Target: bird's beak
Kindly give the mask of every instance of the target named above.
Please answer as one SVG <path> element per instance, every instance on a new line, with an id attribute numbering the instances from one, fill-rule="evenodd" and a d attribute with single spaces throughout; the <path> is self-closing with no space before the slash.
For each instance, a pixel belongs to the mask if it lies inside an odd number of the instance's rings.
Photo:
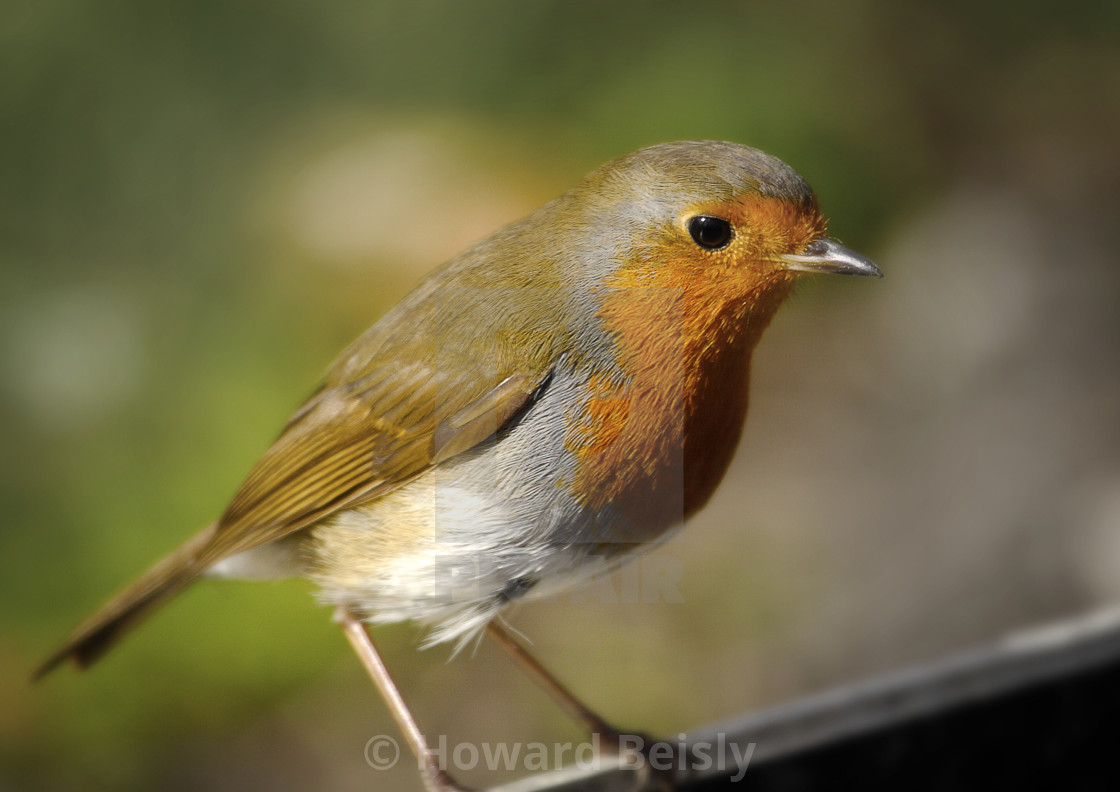
<path id="1" fill-rule="evenodd" d="M 785 269 L 792 271 L 864 276 L 884 277 L 882 271 L 870 260 L 848 249 L 831 239 L 823 237 L 809 244 L 801 254 L 786 254 L 779 257 Z"/>

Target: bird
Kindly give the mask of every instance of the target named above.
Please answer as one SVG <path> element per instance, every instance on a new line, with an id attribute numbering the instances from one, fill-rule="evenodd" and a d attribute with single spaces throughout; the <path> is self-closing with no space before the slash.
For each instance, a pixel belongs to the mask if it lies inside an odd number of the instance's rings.
<path id="1" fill-rule="evenodd" d="M 410 620 L 426 628 L 424 646 L 450 642 L 456 649 L 488 633 L 587 727 L 618 736 L 529 655 L 497 618 L 513 602 L 556 594 L 620 564 L 663 539 L 706 505 L 735 455 L 747 413 L 752 353 L 773 316 L 803 274 L 820 273 L 882 277 L 878 266 L 832 239 L 815 193 L 790 165 L 757 149 L 727 141 L 680 141 L 647 146 L 600 166 L 558 198 L 484 238 L 424 278 L 415 289 L 341 353 L 314 394 L 290 418 L 217 520 L 158 563 L 79 626 L 35 672 L 40 677 L 66 661 L 87 667 L 166 600 L 203 577 L 260 578 L 303 576 L 313 580 L 380 689 L 420 761 L 429 789 L 461 789 L 433 758 L 373 642 L 369 626 Z"/>

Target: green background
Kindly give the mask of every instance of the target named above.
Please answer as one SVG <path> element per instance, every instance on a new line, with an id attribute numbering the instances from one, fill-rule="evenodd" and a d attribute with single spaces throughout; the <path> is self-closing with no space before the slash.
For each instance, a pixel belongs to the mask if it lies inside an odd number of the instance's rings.
<path id="1" fill-rule="evenodd" d="M 1120 7 L 1110 3 L 820 2 L 377 2 L 46 0 L 0 8 L 0 431 L 3 436 L 0 556 L 0 790 L 418 788 L 408 766 L 378 774 L 361 757 L 368 738 L 395 730 L 341 637 L 304 582 L 199 584 L 87 675 L 64 670 L 33 688 L 22 681 L 38 659 L 104 597 L 220 512 L 244 474 L 337 352 L 404 294 L 425 270 L 565 189 L 597 164 L 646 144 L 675 139 L 724 139 L 753 144 L 790 162 L 817 189 L 835 236 L 881 263 L 884 282 L 813 280 L 802 287 L 761 344 L 746 444 L 715 503 L 659 557 L 680 574 L 681 602 L 604 602 L 602 596 L 525 606 L 512 617 L 548 663 L 612 720 L 667 735 L 1116 601 L 1120 546 L 1120 271 L 1117 267 L 1120 166 Z M 447 664 L 444 649 L 416 653 L 417 632 L 405 625 L 379 630 L 388 657 L 428 729 L 456 741 L 580 740 L 579 733 L 487 646 Z M 477 785 L 508 776 L 480 771 L 461 775 Z"/>

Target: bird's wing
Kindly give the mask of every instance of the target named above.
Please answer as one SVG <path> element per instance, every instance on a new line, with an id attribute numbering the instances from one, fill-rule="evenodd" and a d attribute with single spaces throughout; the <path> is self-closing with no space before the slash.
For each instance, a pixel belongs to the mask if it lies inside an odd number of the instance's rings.
<path id="1" fill-rule="evenodd" d="M 503 375 L 496 373 L 457 380 L 437 374 L 429 364 L 375 366 L 356 380 L 334 378 L 299 410 L 250 474 L 223 516 L 153 567 L 83 623 L 38 668 L 33 678 L 41 677 L 69 657 L 83 667 L 95 661 L 132 627 L 221 558 L 274 540 L 305 527 L 335 511 L 372 499 L 443 461 L 474 446 L 515 420 L 547 385 L 548 373 Z"/>
<path id="2" fill-rule="evenodd" d="M 502 355 L 502 341 L 491 349 L 492 336 L 459 336 L 438 346 L 424 333 L 407 333 L 408 322 L 377 325 L 342 356 L 319 391 L 293 415 L 279 437 L 257 463 L 221 518 L 147 571 L 83 623 L 35 671 L 37 679 L 70 657 L 81 667 L 92 663 L 155 609 L 221 559 L 294 533 L 341 509 L 372 500 L 458 454 L 467 451 L 518 419 L 548 385 L 552 363 L 548 349 L 538 344 L 536 355 Z"/>
<path id="3" fill-rule="evenodd" d="M 200 553 L 198 563 L 205 567 L 224 557 L 270 542 L 314 523 L 332 513 L 375 498 L 403 484 L 429 467 L 475 446 L 521 415 L 548 380 L 548 371 L 479 377 L 454 377 L 434 370 L 430 364 L 391 362 L 348 382 L 329 382 L 299 410 L 250 473 L 218 523 L 209 543 Z"/>

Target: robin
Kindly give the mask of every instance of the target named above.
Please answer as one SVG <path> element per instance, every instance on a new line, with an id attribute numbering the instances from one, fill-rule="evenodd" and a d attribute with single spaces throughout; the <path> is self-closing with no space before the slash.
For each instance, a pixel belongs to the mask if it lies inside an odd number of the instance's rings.
<path id="1" fill-rule="evenodd" d="M 464 643 L 485 632 L 498 641 L 571 713 L 617 744 L 619 734 L 571 695 L 495 619 L 512 601 L 561 591 L 655 543 L 706 504 L 732 460 L 746 416 L 751 353 L 776 311 L 804 272 L 882 276 L 875 264 L 826 237 L 826 224 L 813 191 L 790 166 L 756 149 L 726 142 L 677 142 L 651 146 L 603 165 L 563 195 L 479 242 L 425 278 L 416 289 L 342 353 L 317 392 L 293 416 L 250 473 L 221 517 L 156 565 L 79 627 L 39 669 L 39 676 L 67 659 L 86 667 L 165 600 L 202 576 L 255 577 L 305 575 L 315 582 L 376 682 L 417 755 L 429 789 L 459 788 L 439 766 L 378 655 L 366 625 L 412 620 L 430 627 L 425 644 Z"/>

